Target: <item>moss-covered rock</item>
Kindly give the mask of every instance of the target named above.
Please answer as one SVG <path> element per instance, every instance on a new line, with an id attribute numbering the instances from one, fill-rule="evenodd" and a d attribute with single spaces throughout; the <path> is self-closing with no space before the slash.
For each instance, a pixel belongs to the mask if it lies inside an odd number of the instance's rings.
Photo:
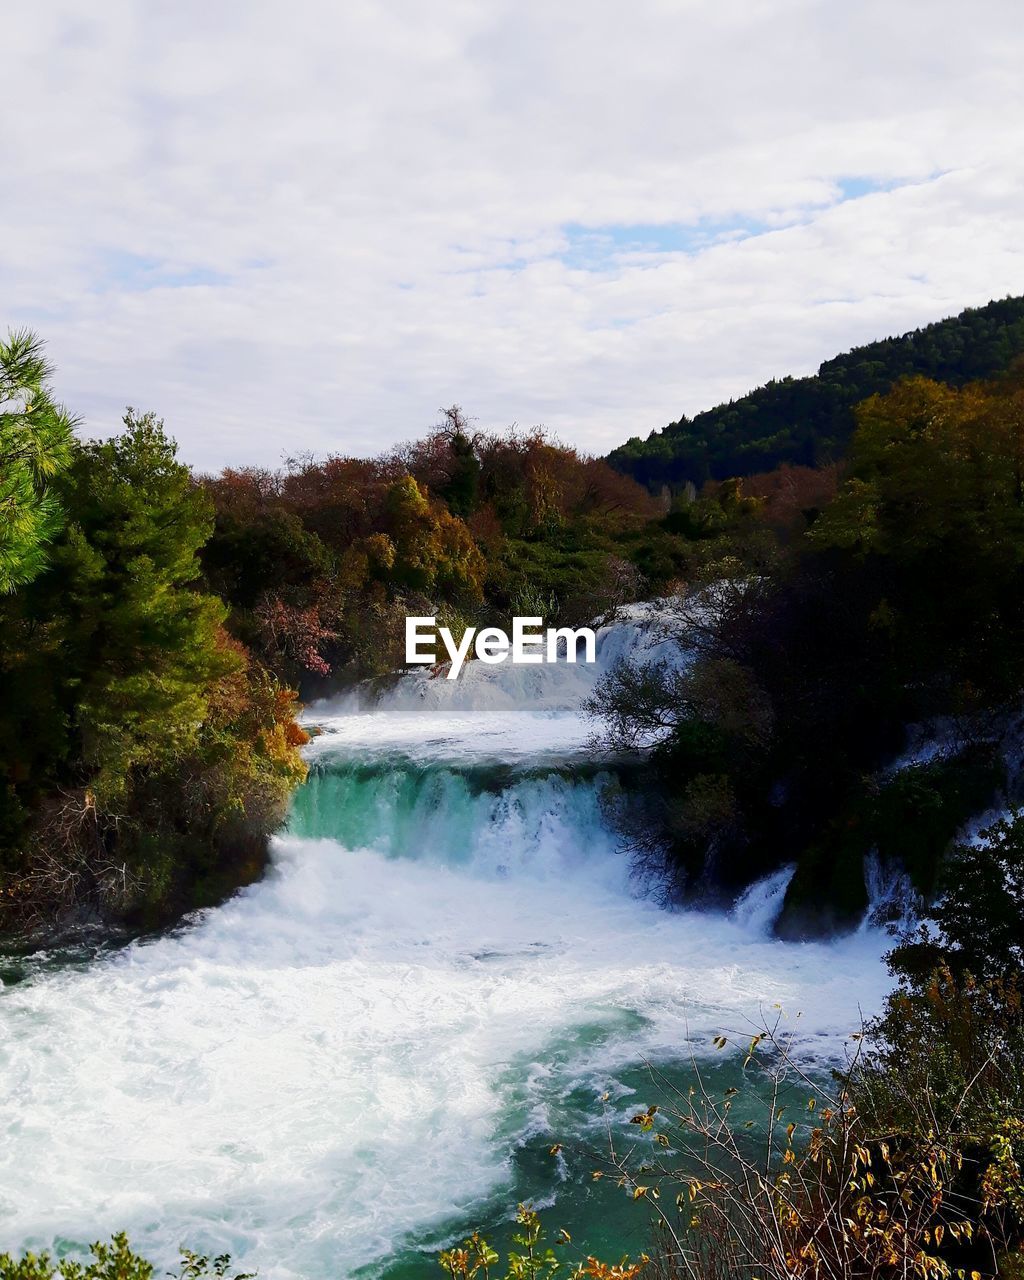
<path id="1" fill-rule="evenodd" d="M 973 746 L 956 755 L 908 767 L 886 780 L 870 779 L 855 791 L 841 814 L 800 857 L 775 930 L 780 937 L 794 939 L 825 935 L 857 926 L 869 905 L 864 873 L 865 858 L 874 850 L 886 865 L 899 867 L 926 901 L 933 895 L 940 863 L 963 824 L 991 804 L 1002 776 L 994 752 L 990 746 Z"/>

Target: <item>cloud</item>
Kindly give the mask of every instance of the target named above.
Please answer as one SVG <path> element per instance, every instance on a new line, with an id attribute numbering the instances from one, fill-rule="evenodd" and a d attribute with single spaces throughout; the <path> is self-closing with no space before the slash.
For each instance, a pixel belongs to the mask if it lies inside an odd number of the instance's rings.
<path id="1" fill-rule="evenodd" d="M 535 0 L 293 2 L 285 8 L 262 0 L 106 0 L 91 13 L 74 0 L 41 0 L 5 15 L 7 127 L 0 138 L 0 323 L 33 325 L 49 339 L 61 394 L 97 434 L 114 429 L 124 403 L 158 410 L 197 466 L 274 461 L 295 449 L 368 453 L 417 434 L 453 399 L 487 425 L 543 422 L 577 445 L 599 451 L 780 374 L 806 372 L 838 350 L 1024 289 L 1024 90 L 1017 72 L 1024 43 L 1013 0 L 840 6 L 825 0 L 592 0 L 555 6 Z"/>

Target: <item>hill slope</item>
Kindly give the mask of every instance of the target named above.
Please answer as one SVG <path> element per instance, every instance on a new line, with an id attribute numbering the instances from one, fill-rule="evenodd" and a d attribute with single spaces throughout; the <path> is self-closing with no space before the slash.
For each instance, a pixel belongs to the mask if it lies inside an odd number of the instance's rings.
<path id="1" fill-rule="evenodd" d="M 841 457 L 853 428 L 853 406 L 871 394 L 887 392 L 902 377 L 918 373 L 954 385 L 997 374 L 1024 350 L 1024 297 L 1009 297 L 905 334 L 868 344 L 824 362 L 814 376 L 774 380 L 736 400 L 673 423 L 644 440 L 634 437 L 607 457 L 612 466 L 651 488 L 764 472 L 784 463 L 815 465 Z"/>

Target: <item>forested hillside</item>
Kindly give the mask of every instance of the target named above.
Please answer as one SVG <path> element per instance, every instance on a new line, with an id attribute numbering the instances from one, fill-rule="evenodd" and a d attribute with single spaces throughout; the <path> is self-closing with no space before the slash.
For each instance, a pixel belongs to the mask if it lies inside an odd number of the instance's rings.
<path id="1" fill-rule="evenodd" d="M 842 458 L 855 426 L 854 407 L 868 396 L 889 391 L 899 379 L 917 374 L 954 386 L 991 376 L 1005 369 L 1024 349 L 1024 297 L 1008 297 L 913 331 L 856 348 L 823 363 L 815 376 L 777 379 L 728 404 L 716 406 L 689 419 L 684 416 L 643 440 L 635 436 L 607 457 L 614 468 L 656 491 L 665 484 L 671 487 L 769 471 L 783 464 L 819 466 Z"/>
<path id="2" fill-rule="evenodd" d="M 437 614 L 457 629 L 505 622 L 516 613 L 581 622 L 652 590 L 661 590 L 684 573 L 691 547 L 687 537 L 662 527 L 660 507 L 643 488 L 605 464 L 549 439 L 543 431 L 491 433 L 476 430 L 458 407 L 451 407 L 426 437 L 375 458 L 301 458 L 277 473 L 243 467 L 199 480 L 215 511 L 214 527 L 201 556 L 208 583 L 229 607 L 229 628 L 262 660 L 309 695 L 354 678 L 380 675 L 403 666 L 405 615 Z"/>

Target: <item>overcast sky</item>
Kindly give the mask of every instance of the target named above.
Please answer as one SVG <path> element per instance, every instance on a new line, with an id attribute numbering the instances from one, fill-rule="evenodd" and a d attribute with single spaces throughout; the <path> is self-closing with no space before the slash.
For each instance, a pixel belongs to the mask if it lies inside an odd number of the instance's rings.
<path id="1" fill-rule="evenodd" d="M 287 451 L 374 453 L 431 425 L 440 406 L 457 401 L 484 426 L 544 423 L 566 441 L 597 452 L 782 374 L 807 372 L 836 352 L 1024 289 L 1024 22 L 1018 0 L 400 0 L 40 0 L 3 6 L 3 124 L 0 134 L 0 325 L 37 328 L 59 366 L 57 391 L 96 434 L 114 430 L 125 403 L 156 410 L 197 466 L 278 462 Z"/>

